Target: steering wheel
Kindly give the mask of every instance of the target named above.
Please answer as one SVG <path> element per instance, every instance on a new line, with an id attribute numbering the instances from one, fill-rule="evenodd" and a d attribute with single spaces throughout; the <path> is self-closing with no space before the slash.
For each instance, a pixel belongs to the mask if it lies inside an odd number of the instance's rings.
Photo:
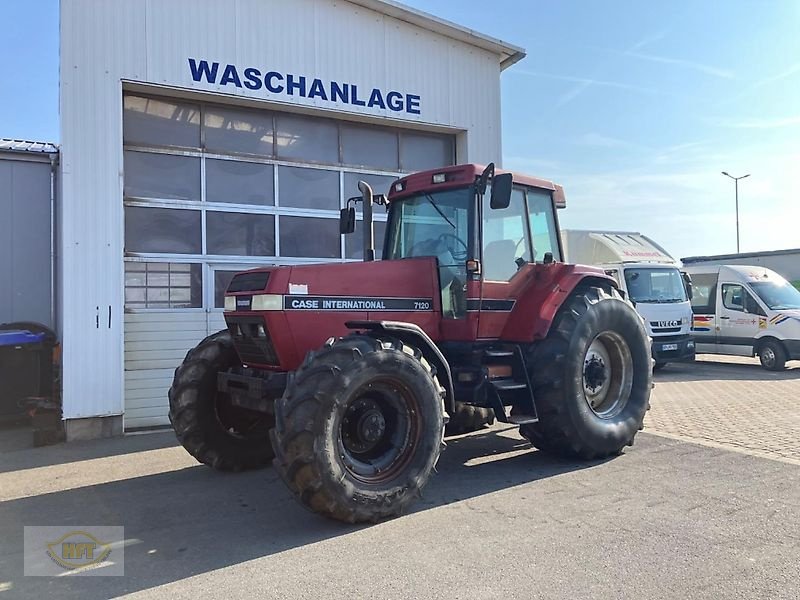
<path id="1" fill-rule="evenodd" d="M 448 233 L 442 233 L 438 238 L 440 242 L 444 243 L 451 254 L 456 260 L 466 260 L 468 256 L 468 248 L 466 243 L 460 238 L 455 235 Z M 459 251 L 453 246 L 447 244 L 446 239 L 451 238 L 457 242 L 463 249 L 463 251 Z"/>

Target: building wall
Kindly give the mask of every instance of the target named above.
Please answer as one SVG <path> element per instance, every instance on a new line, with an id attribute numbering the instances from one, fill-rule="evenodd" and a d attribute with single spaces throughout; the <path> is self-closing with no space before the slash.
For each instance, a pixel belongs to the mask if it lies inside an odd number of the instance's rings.
<path id="1" fill-rule="evenodd" d="M 0 323 L 23 321 L 34 321 L 53 327 L 52 309 L 51 216 L 51 165 L 48 156 L 28 157 L 20 154 L 0 155 L 0 242 Z"/>
<path id="2" fill-rule="evenodd" d="M 60 304 L 64 353 L 64 413 L 66 418 L 119 414 L 123 412 L 123 193 L 122 90 L 140 83 L 163 86 L 165 95 L 204 92 L 256 106 L 304 111 L 378 123 L 458 133 L 458 161 L 500 162 L 499 58 L 492 53 L 341 0 L 232 0 L 171 0 L 167 3 L 153 0 L 61 0 L 61 153 L 60 174 L 63 200 L 60 213 Z M 306 97 L 249 88 L 243 83 L 246 68 L 305 78 L 309 89 L 314 79 L 358 86 L 362 103 L 368 90 L 398 91 L 406 101 L 402 111 Z M 215 83 L 194 76 L 188 59 L 220 63 Z M 228 64 L 235 66 L 241 88 L 229 71 L 222 86 L 222 74 Z"/>
<path id="3" fill-rule="evenodd" d="M 796 286 L 800 288 L 800 250 L 792 250 L 785 253 L 772 253 L 761 255 L 737 257 L 729 256 L 717 259 L 705 259 L 691 260 L 685 264 L 698 265 L 746 265 L 763 266 L 776 272 L 789 281 L 795 283 Z"/>

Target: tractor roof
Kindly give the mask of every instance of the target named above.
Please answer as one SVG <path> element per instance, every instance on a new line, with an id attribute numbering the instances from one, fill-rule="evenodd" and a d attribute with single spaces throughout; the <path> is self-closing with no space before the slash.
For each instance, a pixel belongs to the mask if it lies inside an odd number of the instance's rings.
<path id="1" fill-rule="evenodd" d="M 388 197 L 390 201 L 404 198 L 423 191 L 429 192 L 456 188 L 471 184 L 483 173 L 485 166 L 471 163 L 418 172 L 398 179 L 391 187 Z M 512 172 L 514 183 L 525 186 L 535 187 L 553 192 L 557 208 L 565 208 L 566 204 L 563 187 L 551 181 L 518 173 Z M 433 176 L 444 174 L 444 181 L 434 184 Z M 509 172 L 497 168 L 496 174 Z"/>

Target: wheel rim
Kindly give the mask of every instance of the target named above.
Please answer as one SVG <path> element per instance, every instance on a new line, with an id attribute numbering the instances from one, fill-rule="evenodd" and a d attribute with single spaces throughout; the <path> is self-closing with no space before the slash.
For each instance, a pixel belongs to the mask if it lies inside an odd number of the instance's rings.
<path id="1" fill-rule="evenodd" d="M 382 379 L 370 382 L 357 390 L 347 403 L 338 424 L 338 441 L 341 457 L 347 471 L 355 478 L 368 483 L 380 483 L 392 479 L 411 459 L 420 431 L 418 407 L 413 395 L 405 385 L 396 380 Z"/>
<path id="2" fill-rule="evenodd" d="M 767 346 L 761 350 L 761 356 L 762 362 L 765 366 L 770 367 L 774 366 L 776 359 L 775 352 L 771 347 Z"/>
<path id="3" fill-rule="evenodd" d="M 624 339 L 616 332 L 606 331 L 597 335 L 588 347 L 583 360 L 583 370 L 582 377 L 584 398 L 590 409 L 599 417 L 605 419 L 613 418 L 623 410 L 629 399 L 633 377 L 633 364 L 630 350 Z"/>

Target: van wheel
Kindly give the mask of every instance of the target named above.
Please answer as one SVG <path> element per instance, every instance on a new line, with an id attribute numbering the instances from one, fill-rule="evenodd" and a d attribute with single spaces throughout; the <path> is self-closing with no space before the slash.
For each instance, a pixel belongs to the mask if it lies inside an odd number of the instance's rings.
<path id="1" fill-rule="evenodd" d="M 771 371 L 781 371 L 785 368 L 785 364 L 787 359 L 786 353 L 781 344 L 776 340 L 766 340 L 759 348 L 758 354 L 762 367 Z"/>

